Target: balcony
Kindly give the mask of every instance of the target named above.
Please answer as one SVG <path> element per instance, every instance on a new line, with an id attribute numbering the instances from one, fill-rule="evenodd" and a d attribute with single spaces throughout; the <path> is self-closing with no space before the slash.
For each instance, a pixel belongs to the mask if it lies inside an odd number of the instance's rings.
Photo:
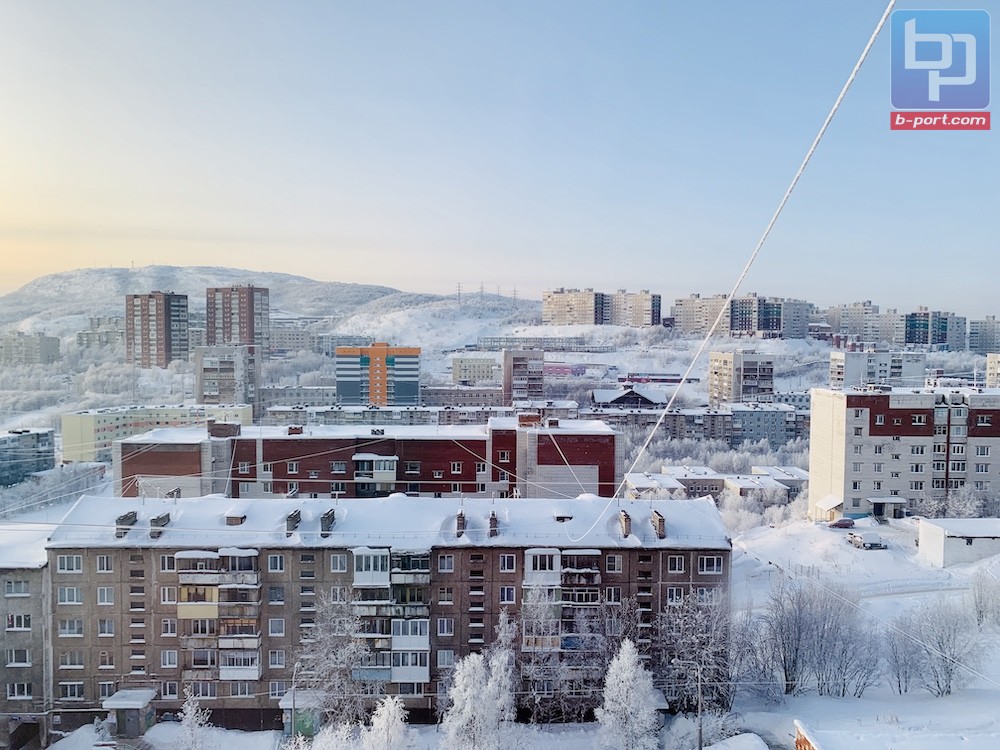
<path id="1" fill-rule="evenodd" d="M 425 586 L 430 584 L 430 571 L 403 571 L 393 570 L 390 574 L 390 582 L 394 585 L 423 585 Z"/>
<path id="2" fill-rule="evenodd" d="M 260 586 L 260 571 L 193 570 L 178 571 L 179 584 L 189 584 L 202 586 L 207 585 Z"/>
<path id="3" fill-rule="evenodd" d="M 182 635 L 179 639 L 181 649 L 214 648 L 218 646 L 219 640 L 216 635 Z"/>
<path id="4" fill-rule="evenodd" d="M 181 679 L 186 682 L 191 681 L 219 681 L 219 670 L 215 668 L 200 668 L 185 669 L 181 671 Z"/>
<path id="5" fill-rule="evenodd" d="M 262 671 L 259 664 L 254 666 L 221 666 L 219 669 L 219 679 L 225 681 L 225 680 L 244 681 L 255 681 L 260 679 L 262 675 Z"/>
<path id="6" fill-rule="evenodd" d="M 261 644 L 261 639 L 259 634 L 240 634 L 236 635 L 220 635 L 218 638 L 218 648 L 225 649 L 254 650 L 259 648 Z"/>
<path id="7" fill-rule="evenodd" d="M 352 679 L 356 681 L 373 682 L 389 682 L 392 674 L 390 667 L 361 667 L 352 670 Z"/>
<path id="8" fill-rule="evenodd" d="M 259 602 L 250 603 L 246 602 L 230 602 L 222 601 L 218 603 L 219 609 L 219 616 L 222 618 L 246 618 L 257 619 L 259 612 Z"/>
<path id="9" fill-rule="evenodd" d="M 562 572 L 561 583 L 563 586 L 576 585 L 600 585 L 602 580 L 600 571 L 569 571 L 565 570 Z"/>

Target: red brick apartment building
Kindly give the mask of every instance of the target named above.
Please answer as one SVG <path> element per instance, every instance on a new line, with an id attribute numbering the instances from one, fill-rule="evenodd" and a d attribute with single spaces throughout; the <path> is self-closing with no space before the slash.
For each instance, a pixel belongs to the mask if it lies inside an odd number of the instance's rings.
<path id="1" fill-rule="evenodd" d="M 493 418 L 486 425 L 314 426 L 252 427 L 228 424 L 211 424 L 206 428 L 161 429 L 117 442 L 114 447 L 116 494 L 124 497 L 163 496 L 172 491 L 184 497 L 221 493 L 231 497 L 271 498 L 292 495 L 316 498 L 380 497 L 395 492 L 434 497 L 575 497 L 581 494 L 614 495 L 623 468 L 615 430 L 598 421 L 541 419 L 531 413 L 514 418 Z"/>
<path id="2" fill-rule="evenodd" d="M 280 700 L 291 687 L 300 645 L 317 625 L 317 601 L 322 594 L 353 603 L 372 653 L 364 675 L 382 692 L 401 696 L 411 711 L 431 715 L 440 683 L 457 660 L 490 644 L 503 611 L 516 618 L 527 593 L 544 592 L 551 602 L 556 623 L 541 634 L 522 628 L 516 648 L 579 659 L 579 615 L 591 613 L 613 622 L 623 600 L 635 599 L 639 610 L 639 642 L 648 645 L 657 611 L 690 595 L 710 603 L 728 600 L 731 543 L 712 500 L 612 501 L 595 497 L 566 500 L 479 499 L 441 500 L 396 496 L 368 499 L 275 499 L 265 502 L 215 497 L 130 500 L 83 496 L 49 537 L 43 585 L 7 605 L 24 609 L 46 597 L 45 624 L 27 634 L 47 674 L 23 690 L 52 709 L 33 720 L 58 722 L 63 731 L 93 721 L 105 699 L 124 687 L 155 689 L 154 709 L 176 712 L 189 686 L 221 727 L 256 729 L 281 726 Z"/>

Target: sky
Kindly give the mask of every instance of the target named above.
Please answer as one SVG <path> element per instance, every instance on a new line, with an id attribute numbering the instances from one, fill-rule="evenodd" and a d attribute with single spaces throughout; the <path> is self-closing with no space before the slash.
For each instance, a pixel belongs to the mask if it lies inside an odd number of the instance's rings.
<path id="1" fill-rule="evenodd" d="M 85 3 L 49 0 L 0 4 L 0 294 L 40 276 L 88 266 L 217 265 L 445 294 L 481 288 L 538 300 L 550 288 L 645 289 L 663 294 L 665 306 L 677 296 L 729 292 L 887 4 L 882 0 L 718 0 L 714 2 L 557 0 L 273 3 L 244 0 Z M 1000 312 L 993 293 L 998 269 L 998 144 L 995 132 L 890 132 L 889 39 L 886 26 L 741 290 L 831 304 L 867 299 L 902 312 L 922 305 L 976 317 Z M 940 7 L 948 3 L 904 2 L 897 8 Z M 971 6 L 997 10 L 1000 3 L 978 1 Z"/>

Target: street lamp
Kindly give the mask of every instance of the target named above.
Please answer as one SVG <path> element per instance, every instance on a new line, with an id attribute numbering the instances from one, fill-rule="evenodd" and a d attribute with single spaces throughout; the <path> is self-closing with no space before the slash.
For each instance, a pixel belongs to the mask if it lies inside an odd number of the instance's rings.
<path id="1" fill-rule="evenodd" d="M 692 660 L 685 660 L 673 658 L 670 664 L 679 665 L 688 665 L 692 666 L 696 669 L 697 677 L 698 701 L 697 715 L 698 717 L 698 750 L 703 750 L 703 735 L 702 712 L 703 696 L 702 683 L 702 668 L 700 663 Z"/>
<path id="2" fill-rule="evenodd" d="M 297 733 L 296 724 L 296 686 L 297 672 L 300 666 L 300 662 L 295 662 L 293 669 L 291 694 L 291 735 L 293 742 Z"/>

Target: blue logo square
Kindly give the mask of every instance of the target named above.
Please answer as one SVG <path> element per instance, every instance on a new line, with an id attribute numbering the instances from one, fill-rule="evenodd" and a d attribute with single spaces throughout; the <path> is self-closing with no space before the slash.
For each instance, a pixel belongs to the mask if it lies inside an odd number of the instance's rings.
<path id="1" fill-rule="evenodd" d="M 988 108 L 990 100 L 990 16 L 986 10 L 896 10 L 891 17 L 891 104 L 898 109 L 935 110 L 971 110 Z"/>

